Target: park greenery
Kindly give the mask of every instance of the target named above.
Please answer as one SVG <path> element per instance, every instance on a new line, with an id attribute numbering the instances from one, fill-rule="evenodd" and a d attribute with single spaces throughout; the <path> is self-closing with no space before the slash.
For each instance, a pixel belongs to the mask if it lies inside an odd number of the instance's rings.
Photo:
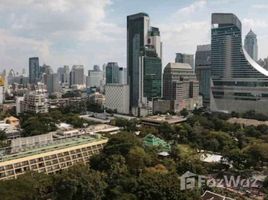
<path id="1" fill-rule="evenodd" d="M 21 175 L 17 180 L 0 181 L 0 198 L 7 200 L 33 200 L 37 199 L 74 200 L 159 200 L 194 200 L 199 199 L 203 189 L 197 189 L 185 191 L 180 191 L 180 176 L 187 171 L 203 175 L 231 173 L 250 177 L 255 170 L 267 174 L 268 152 L 268 129 L 267 125 L 251 126 L 227 123 L 228 118 L 236 117 L 252 118 L 265 121 L 266 116 L 257 114 L 251 111 L 243 114 L 234 113 L 228 114 L 207 112 L 202 110 L 195 110 L 192 115 L 185 111 L 181 114 L 189 117 L 186 122 L 176 125 L 171 125 L 164 123 L 158 127 L 152 127 L 140 125 L 138 120 L 127 120 L 120 118 L 115 119 L 111 123 L 122 128 L 122 132 L 111 137 L 101 153 L 91 157 L 88 164 L 79 164 L 56 174 L 47 175 L 31 172 Z M 75 127 L 81 127 L 84 123 L 76 114 L 68 113 L 58 110 L 54 110 L 47 114 L 29 115 L 21 115 L 22 127 L 30 136 L 44 132 L 55 130 L 55 123 L 62 122 L 70 123 Z M 148 134 L 152 134 L 168 142 L 172 146 L 169 157 L 158 156 L 158 148 L 144 146 L 142 138 Z M 223 163 L 205 163 L 200 160 L 200 150 L 207 152 L 212 152 L 222 155 L 233 166 Z M 268 179 L 265 179 L 262 190 L 267 194 L 268 190 Z"/>

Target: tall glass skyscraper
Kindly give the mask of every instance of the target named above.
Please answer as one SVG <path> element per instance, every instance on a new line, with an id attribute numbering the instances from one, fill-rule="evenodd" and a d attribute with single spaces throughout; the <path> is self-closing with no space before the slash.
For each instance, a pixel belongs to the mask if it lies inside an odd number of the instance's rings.
<path id="1" fill-rule="evenodd" d="M 118 63 L 114 62 L 109 62 L 106 66 L 106 84 L 119 83 L 119 68 Z"/>
<path id="2" fill-rule="evenodd" d="M 251 58 L 257 62 L 258 60 L 258 52 L 257 37 L 255 33 L 251 30 L 250 30 L 246 36 L 244 42 L 244 47 L 247 52 L 251 57 Z"/>
<path id="3" fill-rule="evenodd" d="M 199 82 L 199 93 L 203 98 L 203 105 L 207 107 L 209 107 L 210 95 L 210 88 L 211 68 L 211 46 L 210 44 L 208 45 L 199 45 L 197 46 L 197 50 L 195 56 L 195 70 L 197 78 Z"/>
<path id="4" fill-rule="evenodd" d="M 150 20 L 148 14 L 144 13 L 138 13 L 127 17 L 127 63 L 128 81 L 130 88 L 130 112 L 137 116 L 141 115 L 143 108 L 147 109 L 150 101 L 156 94 L 158 97 L 158 92 L 153 88 L 159 87 L 159 81 L 158 70 L 161 63 L 162 49 L 162 45 L 160 39 L 160 32 L 158 28 L 154 27 L 150 27 Z M 160 82 L 160 88 L 157 90 L 161 91 L 161 79 Z M 154 74 L 149 75 L 154 69 Z M 149 88 L 154 89 L 150 93 Z M 153 52 L 154 56 L 150 53 Z M 162 65 L 161 70 L 162 72 Z"/>
<path id="5" fill-rule="evenodd" d="M 37 57 L 31 57 L 33 58 L 29 58 L 29 83 L 32 84 L 36 84 L 39 80 L 40 82 L 41 73 L 39 63 L 39 58 Z"/>
<path id="6" fill-rule="evenodd" d="M 244 112 L 253 108 L 256 112 L 268 113 L 268 72 L 260 66 L 251 58 L 243 47 L 241 35 L 242 31 L 242 26 L 240 21 L 234 14 L 228 13 L 213 13 L 212 16 L 211 43 L 211 79 L 212 77 L 211 85 L 210 106 L 212 111 L 217 111 L 232 112 L 230 111 Z"/>

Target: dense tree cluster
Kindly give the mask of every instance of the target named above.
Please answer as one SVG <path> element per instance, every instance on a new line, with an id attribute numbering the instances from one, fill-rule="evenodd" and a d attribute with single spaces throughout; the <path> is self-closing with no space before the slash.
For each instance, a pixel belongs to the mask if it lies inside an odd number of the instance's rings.
<path id="1" fill-rule="evenodd" d="M 56 129 L 56 124 L 61 122 L 65 122 L 72 125 L 75 128 L 82 128 L 86 124 L 88 125 L 95 124 L 94 122 L 85 120 L 80 118 L 78 114 L 70 113 L 64 113 L 63 111 L 57 110 L 53 110 L 48 113 L 40 113 L 36 114 L 26 113 L 22 114 L 19 116 L 21 123 L 21 127 L 23 130 L 23 134 L 22 132 L 23 137 L 43 134 L 51 131 L 55 131 L 57 128 Z"/>

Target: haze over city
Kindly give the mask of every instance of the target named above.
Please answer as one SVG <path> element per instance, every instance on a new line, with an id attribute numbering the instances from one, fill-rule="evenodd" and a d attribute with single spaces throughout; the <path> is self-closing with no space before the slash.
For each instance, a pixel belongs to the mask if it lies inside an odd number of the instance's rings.
<path id="1" fill-rule="evenodd" d="M 172 0 L 161 0 L 157 1 L 151 0 L 144 1 L 140 0 L 135 1 L 115 0 L 79 0 L 75 1 L 71 0 L 56 0 L 52 1 L 32 0 L 19 1 L 13 0 L 0 0 L 0 15 L 1 19 L 0 26 L 0 51 L 1 55 L 0 64 L 0 71 L 12 68 L 19 72 L 24 68 L 28 69 L 28 58 L 34 56 L 38 56 L 41 64 L 44 63 L 50 65 L 54 69 L 66 64 L 71 66 L 75 64 L 81 64 L 85 66 L 85 69 L 92 69 L 94 64 L 101 65 L 110 61 L 118 62 L 120 66 L 126 67 L 126 20 L 125 16 L 142 11 L 150 14 L 151 22 L 153 24 L 161 30 L 161 39 L 163 43 L 163 67 L 169 62 L 174 60 L 176 52 L 181 52 L 195 54 L 197 44 L 203 44 L 210 43 L 210 34 L 211 12 L 231 12 L 236 14 L 240 19 L 243 25 L 243 38 L 251 28 L 257 35 L 260 59 L 268 56 L 268 15 L 266 11 L 268 7 L 267 1 L 263 0 L 251 1 L 247 0 L 243 1 L 235 0 L 206 0 L 190 1 L 182 0 L 178 1 Z"/>

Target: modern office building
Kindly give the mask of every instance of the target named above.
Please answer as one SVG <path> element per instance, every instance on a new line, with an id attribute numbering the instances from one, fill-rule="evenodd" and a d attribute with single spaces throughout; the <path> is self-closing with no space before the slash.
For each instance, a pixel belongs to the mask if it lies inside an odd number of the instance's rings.
<path id="1" fill-rule="evenodd" d="M 140 87 L 141 85 L 140 92 L 140 104 L 146 104 L 148 100 L 149 101 L 152 101 L 153 98 L 161 98 L 162 75 L 162 63 L 161 59 L 157 54 L 153 46 L 152 46 L 147 45 L 144 49 L 143 56 L 140 57 L 141 68 L 142 74 L 140 82 Z"/>
<path id="2" fill-rule="evenodd" d="M 100 88 L 102 86 L 103 82 L 103 71 L 92 70 L 88 70 L 88 76 L 86 78 L 86 84 L 87 88 L 93 87 Z"/>
<path id="3" fill-rule="evenodd" d="M 72 166 L 77 163 L 87 163 L 92 155 L 99 153 L 107 142 L 107 138 L 97 135 L 93 136 L 87 135 L 54 140 L 50 134 L 46 134 L 36 137 L 37 136 L 26 138 L 18 138 L 13 141 L 10 149 L 6 149 L 5 151 L 1 151 L 0 162 L 0 180 L 15 179 L 19 176 L 27 172 L 32 171 L 49 174 L 57 172 Z"/>
<path id="4" fill-rule="evenodd" d="M 195 56 L 195 71 L 197 78 L 197 79 L 199 82 L 199 93 L 203 98 L 203 104 L 205 107 L 209 107 L 210 95 L 210 88 L 211 68 L 211 46 L 210 44 L 208 45 L 198 45 L 197 48 Z"/>
<path id="5" fill-rule="evenodd" d="M 176 54 L 175 62 L 178 63 L 188 63 L 194 70 L 194 55 L 182 53 L 176 53 Z"/>
<path id="6" fill-rule="evenodd" d="M 150 27 L 150 20 L 148 14 L 144 13 L 138 13 L 127 17 L 127 65 L 128 81 L 130 88 L 130 113 L 136 116 L 145 115 L 150 113 L 151 107 L 151 103 L 147 97 L 149 94 L 144 93 L 144 88 L 148 86 L 143 84 L 148 81 L 144 81 L 144 69 L 153 67 L 152 65 L 156 64 L 155 68 L 158 69 L 159 62 L 161 64 L 162 49 L 162 45 L 160 41 L 160 32 L 158 28 L 154 27 Z M 154 56 L 149 56 L 149 53 L 147 53 L 147 49 L 154 49 Z M 158 57 L 161 61 L 155 62 L 156 58 L 153 58 L 149 61 L 150 57 Z M 150 64 L 151 66 L 146 67 L 145 65 Z M 150 96 L 151 99 L 154 96 Z"/>
<path id="7" fill-rule="evenodd" d="M 106 84 L 120 83 L 119 82 L 119 67 L 117 62 L 109 62 L 106 66 Z"/>
<path id="8" fill-rule="evenodd" d="M 58 72 L 58 78 L 60 83 L 63 87 L 67 87 L 71 84 L 69 84 L 70 80 L 70 71 L 69 66 L 65 65 L 65 66 L 58 68 L 57 74 Z"/>
<path id="9" fill-rule="evenodd" d="M 105 89 L 105 108 L 111 109 L 112 110 L 116 110 L 118 114 L 119 113 L 125 114 L 129 114 L 129 85 L 123 84 L 106 84 Z"/>
<path id="10" fill-rule="evenodd" d="M 35 84 L 39 81 L 40 81 L 41 72 L 39 64 L 39 58 L 37 57 L 31 57 L 33 58 L 29 58 L 29 83 L 31 84 Z"/>
<path id="11" fill-rule="evenodd" d="M 163 99 L 169 101 L 174 101 L 174 112 L 178 112 L 185 108 L 189 110 L 193 110 L 194 108 L 198 108 L 202 106 L 202 97 L 199 96 L 199 84 L 197 80 L 196 76 L 192 68 L 189 64 L 185 63 L 168 63 L 164 70 L 163 79 Z"/>
<path id="12" fill-rule="evenodd" d="M 243 47 L 242 42 L 242 26 L 240 21 L 233 13 L 213 13 L 212 16 L 211 43 L 211 77 L 212 79 L 211 84 L 210 107 L 212 111 L 233 112 L 231 111 L 242 112 L 250 110 L 254 110 L 257 112 L 268 114 L 268 72 L 254 61 Z"/>
<path id="13" fill-rule="evenodd" d="M 257 62 L 258 60 L 258 51 L 257 36 L 251 29 L 246 36 L 244 42 L 244 47 L 247 52 L 252 59 Z"/>
<path id="14" fill-rule="evenodd" d="M 60 86 L 58 78 L 58 74 L 55 73 L 47 75 L 47 88 L 48 94 L 53 94 L 59 92 L 60 92 Z"/>
<path id="15" fill-rule="evenodd" d="M 72 68 L 72 69 L 70 73 L 70 86 L 76 86 L 74 85 L 83 86 L 85 83 L 84 78 L 85 80 L 84 71 L 84 66 L 82 65 L 74 65 Z"/>
<path id="16" fill-rule="evenodd" d="M 94 65 L 93 68 L 94 71 L 101 71 L 100 66 L 98 65 Z"/>

